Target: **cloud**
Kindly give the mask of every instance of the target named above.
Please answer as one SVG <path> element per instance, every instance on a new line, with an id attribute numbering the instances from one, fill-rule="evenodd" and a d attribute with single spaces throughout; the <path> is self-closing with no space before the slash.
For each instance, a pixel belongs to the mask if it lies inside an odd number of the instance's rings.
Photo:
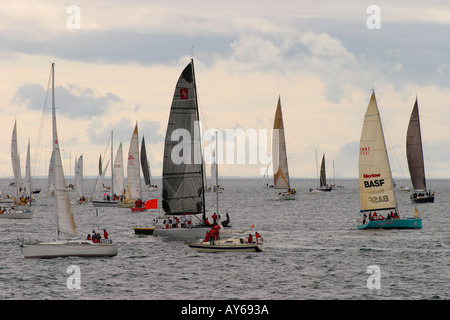
<path id="1" fill-rule="evenodd" d="M 55 98 L 57 106 L 64 106 L 58 111 L 62 114 L 66 114 L 70 119 L 85 118 L 90 118 L 94 116 L 99 116 L 104 115 L 111 104 L 121 102 L 121 100 L 118 96 L 111 93 L 107 93 L 103 96 L 97 93 L 92 88 L 84 88 L 78 85 L 70 84 L 66 86 L 59 86 L 55 88 Z M 37 84 L 28 84 L 18 87 L 14 94 L 14 102 L 21 104 L 25 104 L 29 110 L 41 110 L 45 102 L 51 107 L 50 93 L 41 86 Z"/>

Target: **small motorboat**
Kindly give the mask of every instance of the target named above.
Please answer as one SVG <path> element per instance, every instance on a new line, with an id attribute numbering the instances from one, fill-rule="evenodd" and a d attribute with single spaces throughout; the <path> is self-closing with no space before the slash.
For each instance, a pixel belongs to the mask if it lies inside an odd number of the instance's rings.
<path id="1" fill-rule="evenodd" d="M 221 239 L 213 241 L 206 241 L 202 240 L 198 242 L 190 243 L 186 244 L 192 249 L 201 252 L 261 252 L 264 250 L 263 245 L 261 238 L 256 242 L 248 243 L 246 237 L 228 237 L 230 238 Z"/>

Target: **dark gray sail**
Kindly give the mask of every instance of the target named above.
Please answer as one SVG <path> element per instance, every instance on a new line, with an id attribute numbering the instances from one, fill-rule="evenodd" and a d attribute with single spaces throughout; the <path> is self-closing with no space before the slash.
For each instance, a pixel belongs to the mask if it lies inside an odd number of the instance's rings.
<path id="1" fill-rule="evenodd" d="M 325 160 L 325 155 L 323 155 L 322 162 L 321 162 L 320 179 L 320 187 L 325 187 L 327 186 L 326 177 Z"/>
<path id="2" fill-rule="evenodd" d="M 148 163 L 146 149 L 144 136 L 142 139 L 140 157 L 142 170 L 145 183 L 145 185 L 149 186 L 151 184 L 150 177 L 150 172 Z"/>
<path id="3" fill-rule="evenodd" d="M 422 143 L 417 98 L 416 99 L 411 115 L 410 120 L 407 132 L 406 144 L 406 148 L 407 158 L 411 179 L 413 186 L 414 190 L 421 190 L 426 191 L 426 184 L 424 164 Z"/>
<path id="4" fill-rule="evenodd" d="M 163 198 L 162 204 L 164 212 L 169 215 L 192 214 L 204 214 L 203 159 L 202 159 L 197 98 L 193 61 L 191 61 L 184 69 L 177 82 L 172 102 L 165 140 L 163 167 L 163 190 L 162 194 Z"/>

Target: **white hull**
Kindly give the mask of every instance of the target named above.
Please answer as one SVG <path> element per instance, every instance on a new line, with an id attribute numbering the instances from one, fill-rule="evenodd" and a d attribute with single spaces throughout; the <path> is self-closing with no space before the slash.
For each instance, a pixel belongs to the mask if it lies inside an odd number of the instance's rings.
<path id="1" fill-rule="evenodd" d="M 31 219 L 33 214 L 31 213 L 33 212 L 8 212 L 10 213 L 6 213 L 0 214 L 0 219 Z"/>
<path id="2" fill-rule="evenodd" d="M 115 244 L 104 244 L 102 243 L 96 244 L 91 241 L 85 240 L 81 240 L 79 241 L 62 241 L 43 243 L 26 245 L 22 245 L 21 248 L 24 258 L 43 258 L 66 257 L 72 256 L 89 257 L 116 256 L 118 252 Z"/>
<path id="3" fill-rule="evenodd" d="M 297 194 L 295 193 L 296 194 L 282 192 L 280 194 L 279 192 L 278 198 L 282 200 L 296 200 Z"/>
<path id="4" fill-rule="evenodd" d="M 246 243 L 244 238 L 230 238 L 228 239 L 216 240 L 213 245 L 209 242 L 200 242 L 187 244 L 192 249 L 201 252 L 261 252 L 264 250 L 262 244 L 252 243 Z"/>

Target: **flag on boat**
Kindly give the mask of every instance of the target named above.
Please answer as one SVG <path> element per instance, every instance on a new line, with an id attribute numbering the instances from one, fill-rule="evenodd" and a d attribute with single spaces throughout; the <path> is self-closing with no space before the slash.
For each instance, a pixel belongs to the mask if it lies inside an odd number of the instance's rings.
<path id="1" fill-rule="evenodd" d="M 152 199 L 148 200 L 145 204 L 145 209 L 157 209 L 157 199 Z"/>

